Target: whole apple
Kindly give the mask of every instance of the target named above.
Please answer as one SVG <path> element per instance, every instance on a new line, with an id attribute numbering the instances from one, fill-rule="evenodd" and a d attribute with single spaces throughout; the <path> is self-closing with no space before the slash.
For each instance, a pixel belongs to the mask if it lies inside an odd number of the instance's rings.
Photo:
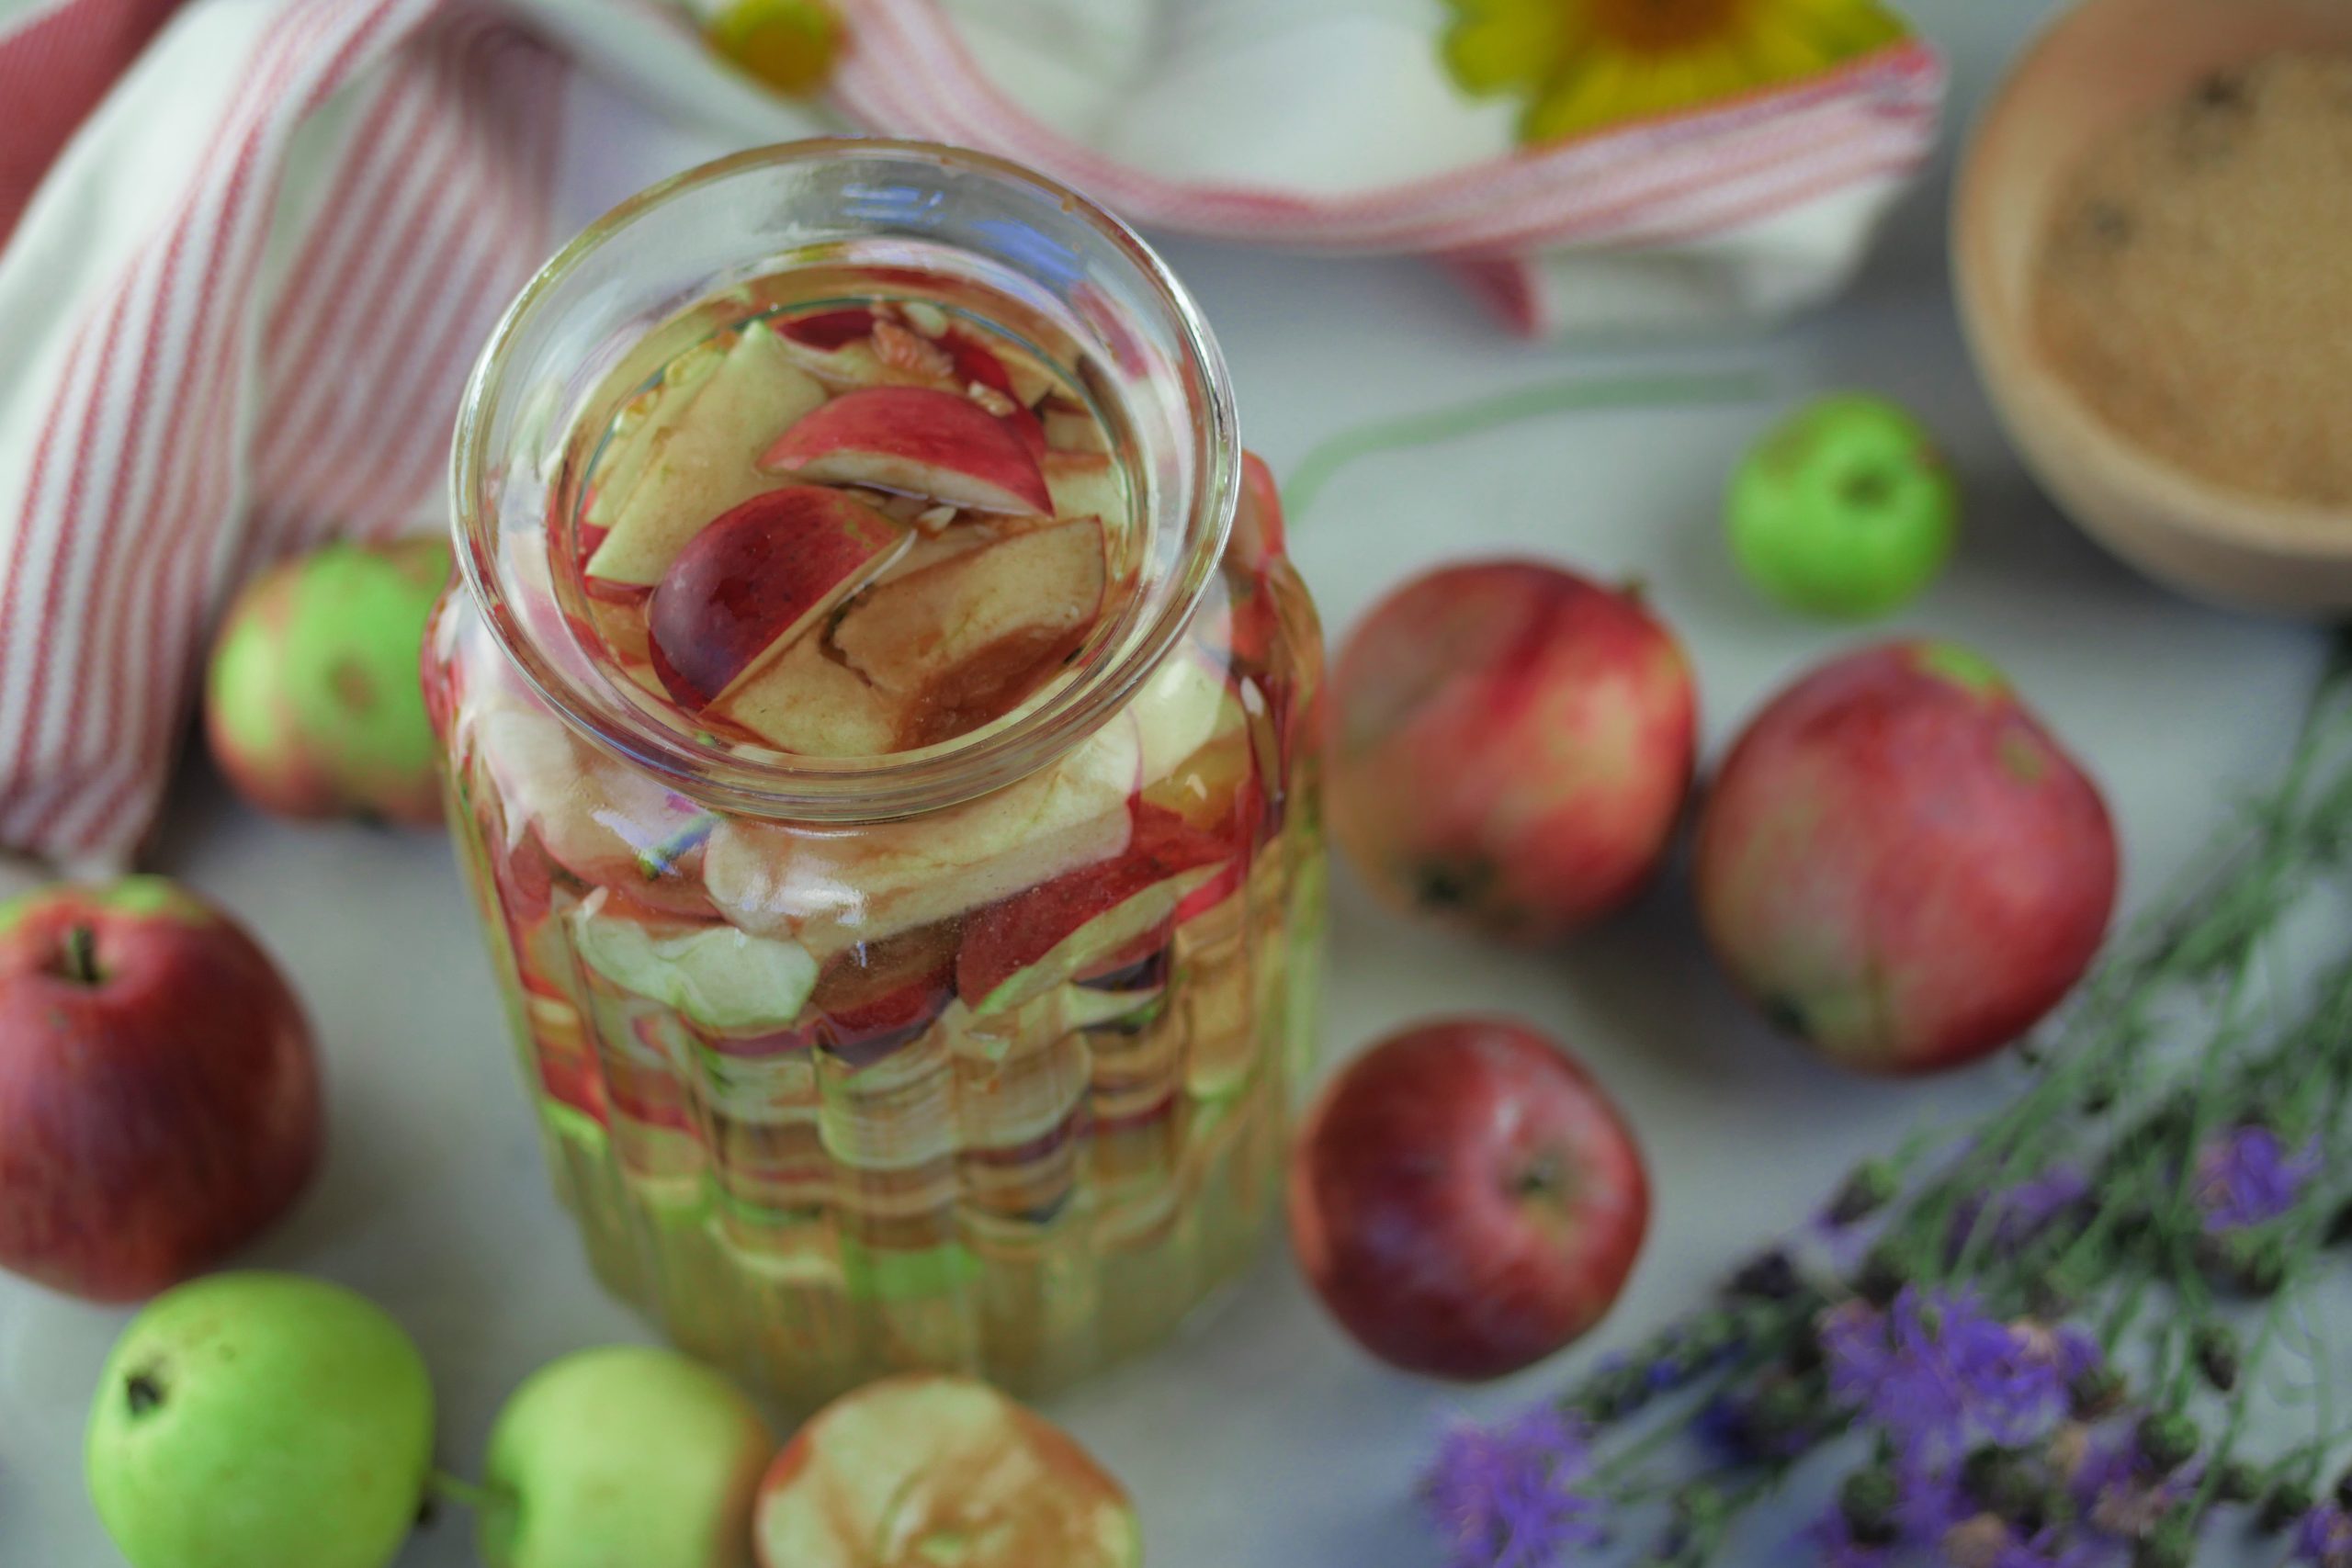
<path id="1" fill-rule="evenodd" d="M 1877 647 L 1833 660 L 1772 700 L 1736 742 L 1703 806 L 1694 870 L 1701 920 L 1720 960 L 1776 1025 L 1843 1065 L 1889 1074 L 1926 1073 L 1977 1059 L 2017 1038 L 2052 1008 L 2082 976 L 2103 939 L 2117 894 L 2119 849 L 2098 788 L 1983 658 L 1947 643 L 1909 641 Z"/>
<path id="2" fill-rule="evenodd" d="M 306 1187 L 318 1163 L 322 1140 L 321 1091 L 310 1032 L 294 995 L 266 954 L 226 916 L 164 879 L 136 876 L 105 887 L 51 886 L 0 906 L 0 1265 L 60 1291 L 105 1302 L 143 1298 L 216 1263 L 281 1215 Z"/>
<path id="3" fill-rule="evenodd" d="M 438 753 L 424 705 L 419 668 L 425 622 L 450 573 L 452 553 L 446 538 L 434 535 L 381 546 L 334 543 L 278 565 L 251 583 L 232 605 L 213 649 L 207 687 L 206 730 L 213 758 L 240 795 L 263 810 L 298 818 L 362 816 L 423 826 L 441 820 Z"/>
<path id="4" fill-rule="evenodd" d="M 1137 1517 L 1125 1490 L 1067 1433 L 982 1382 L 946 1374 L 911 1374 L 881 1380 L 837 1399 L 806 1423 L 776 1458 L 762 1485 L 755 1525 L 760 1563 L 769 1568 L 1136 1568 L 1143 1557 Z"/>
<path id="5" fill-rule="evenodd" d="M 1510 1019 L 1476 1017 L 1427 1021 L 1384 1039 L 1347 1066 L 1308 1112 L 1291 1156 L 1287 1199 L 1293 1245 L 1307 1278 L 1339 1322 L 1374 1356 L 1406 1371 L 1464 1381 L 1499 1378 L 1555 1353 L 1597 1324 L 1620 1294 L 1646 1234 L 1650 1190 L 1638 1145 L 1615 1105 L 1578 1063 L 1535 1030 Z"/>
<path id="6" fill-rule="evenodd" d="M 718 1373 L 672 1350 L 625 1345 L 577 1352 L 538 1371 L 512 1395 L 494 1425 L 487 1458 L 486 1501 L 478 1524 L 477 1545 L 486 1568 L 750 1568 L 752 1500 L 777 1443 L 768 1427 L 744 1395 Z"/>
<path id="7" fill-rule="evenodd" d="M 278 1273 L 212 1275 L 160 1296 L 130 1325 L 107 1358 L 86 1432 L 85 1464 L 90 1493 L 102 1522 L 133 1568 L 381 1568 L 398 1553 L 418 1514 L 431 1465 L 435 1403 L 424 1362 L 405 1332 L 372 1303 L 339 1286 Z"/>
<path id="8" fill-rule="evenodd" d="M 1328 794 L 1333 835 L 1375 893 L 1393 906 L 1444 916 L 1501 938 L 1535 943 L 1555 939 L 1617 909 L 1637 895 L 1663 860 L 1689 790 L 1695 750 L 1696 698 L 1688 663 L 1673 636 L 1634 598 L 1538 561 L 1495 561 L 1446 568 L 1410 581 L 1372 610 L 1354 629 L 1336 669 Z"/>
<path id="9" fill-rule="evenodd" d="M 1767 435 L 1736 470 L 1726 498 L 1726 526 L 1736 558 L 1752 581 L 1784 604 L 1810 615 L 1859 619 L 1888 614 L 1922 592 L 1942 569 L 1957 540 L 1961 506 L 1959 486 L 1931 435 L 1906 410 L 1884 398 L 1849 392 L 1823 398 L 1794 414 Z"/>

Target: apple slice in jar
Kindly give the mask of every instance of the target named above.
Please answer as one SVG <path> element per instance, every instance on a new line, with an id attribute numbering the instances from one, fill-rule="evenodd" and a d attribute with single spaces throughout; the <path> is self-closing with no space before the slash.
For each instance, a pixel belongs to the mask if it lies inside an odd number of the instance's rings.
<path id="1" fill-rule="evenodd" d="M 607 528 L 644 472 L 650 456 L 666 443 L 703 384 L 717 368 L 724 355 L 714 344 L 705 344 L 681 355 L 666 367 L 659 383 L 631 402 L 632 414 L 611 442 L 592 474 L 594 493 L 585 517 L 591 526 Z"/>
<path id="2" fill-rule="evenodd" d="M 820 973 L 811 1004 L 820 1015 L 828 1048 L 852 1068 L 863 1067 L 888 1055 L 923 1034 L 956 998 L 955 974 L 959 932 L 955 922 L 947 921 L 902 932 L 879 941 L 858 942 L 830 959 Z"/>
<path id="3" fill-rule="evenodd" d="M 836 1401 L 811 1418 L 778 1455 L 762 1483 L 752 1526 L 761 1568 L 1136 1568 L 1143 1559 L 1139 1524 L 1125 1489 L 1064 1431 L 984 1383 L 954 1375 L 920 1374 L 884 1378 Z"/>
<path id="4" fill-rule="evenodd" d="M 750 323 L 693 396 L 673 429 L 648 455 L 642 473 L 611 518 L 610 530 L 586 565 L 588 575 L 609 582 L 650 586 L 658 582 L 683 545 L 701 529 L 744 501 L 776 487 L 779 481 L 748 458 L 825 402 L 824 389 L 793 364 L 777 336 L 763 321 Z"/>
<path id="5" fill-rule="evenodd" d="M 1234 846 L 1194 828 L 1176 812 L 1138 801 L 1134 809 L 1134 834 L 1126 852 L 1113 863 L 1082 867 L 967 916 L 956 974 L 957 994 L 977 1015 L 987 1016 L 1023 1004 L 1128 949 L 1170 920 L 1186 897 L 1218 875 Z"/>
<path id="6" fill-rule="evenodd" d="M 984 512 L 1029 516 L 1046 514 L 1051 500 L 1035 455 L 1009 425 L 961 394 L 931 387 L 877 387 L 844 393 L 809 413 L 783 433 L 759 459 L 762 469 L 798 479 L 927 496 L 945 503 Z"/>
<path id="7" fill-rule="evenodd" d="M 1109 454 L 1109 436 L 1100 421 L 1072 400 L 1057 395 L 1047 398 L 1038 410 L 1042 430 L 1049 450 L 1075 454 Z"/>
<path id="8" fill-rule="evenodd" d="M 1060 519 L 1092 517 L 1114 524 L 1127 517 L 1127 502 L 1120 474 L 1113 458 L 1102 453 L 1048 451 L 1039 463 L 1048 491 L 1051 515 Z"/>
<path id="9" fill-rule="evenodd" d="M 696 709 L 721 702 L 858 590 L 885 570 L 910 542 L 911 529 L 838 491 L 820 486 L 792 485 L 752 498 L 702 529 L 682 547 L 647 604 L 645 615 L 652 665 L 673 696 Z"/>
<path id="10" fill-rule="evenodd" d="M 875 689 L 864 677 L 828 656 L 820 635 L 806 635 L 707 710 L 780 750 L 813 757 L 835 758 L 881 756 L 897 749 L 903 716 L 902 705 Z"/>
<path id="11" fill-rule="evenodd" d="M 1133 835 L 1130 802 L 1139 783 L 1135 726 L 1122 713 L 1050 765 L 976 800 L 913 818 L 871 824 L 853 833 L 810 831 L 784 824 L 729 818 L 714 829 L 702 863 L 705 886 L 727 919 L 755 933 L 791 935 L 821 957 L 944 921 L 1083 866 L 1111 860 L 1125 852 Z"/>
<path id="12" fill-rule="evenodd" d="M 831 642 L 850 668 L 902 707 L 901 745 L 920 745 L 948 738 L 1006 711 L 1082 644 L 1101 615 L 1106 585 L 1105 535 L 1100 523 L 1091 518 L 1023 533 L 878 584 L 846 608 L 831 634 Z"/>

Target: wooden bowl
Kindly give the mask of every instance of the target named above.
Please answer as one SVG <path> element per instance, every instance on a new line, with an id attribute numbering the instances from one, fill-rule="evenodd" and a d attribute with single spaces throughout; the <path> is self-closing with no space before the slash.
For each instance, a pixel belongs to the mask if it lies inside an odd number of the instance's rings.
<path id="1" fill-rule="evenodd" d="M 2048 210 L 2086 146 L 2145 109 L 2180 97 L 2202 77 L 2288 48 L 2352 50 L 2352 5 L 2341 0 L 2086 0 L 2060 17 L 2024 54 L 1978 120 L 1959 176 L 1952 222 L 1953 267 L 1962 321 L 1980 377 L 2010 437 L 2041 484 L 2085 530 L 2122 558 L 2192 596 L 2227 604 L 2318 617 L 2352 609 L 2352 513 L 2241 492 L 2203 480 L 2114 432 L 2077 399 L 2043 355 L 2031 327 L 2031 274 Z"/>

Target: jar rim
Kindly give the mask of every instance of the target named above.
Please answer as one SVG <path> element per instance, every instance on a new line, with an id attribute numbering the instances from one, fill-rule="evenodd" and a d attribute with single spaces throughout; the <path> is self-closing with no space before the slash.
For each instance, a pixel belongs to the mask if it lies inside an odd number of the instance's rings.
<path id="1" fill-rule="evenodd" d="M 1130 227 L 1077 191 L 1022 165 L 982 152 L 914 140 L 850 136 L 808 139 L 736 152 L 681 172 L 627 198 L 583 229 L 534 274 L 499 320 L 465 384 L 456 426 L 450 474 L 453 527 L 461 578 L 502 651 L 543 701 L 582 736 L 715 809 L 793 821 L 854 823 L 910 817 L 960 804 L 1006 786 L 1048 765 L 1116 716 L 1180 640 L 1196 613 L 1226 547 L 1240 495 L 1238 419 L 1227 367 L 1196 300 L 1155 250 Z M 845 156 L 924 164 L 1027 189 L 1105 242 L 1164 312 L 1182 357 L 1200 458 L 1183 525 L 1184 551 L 1156 615 L 1123 637 L 1099 641 L 1069 679 L 999 723 L 933 747 L 871 757 L 823 758 L 776 751 L 751 759 L 722 743 L 689 736 L 636 705 L 592 689 L 545 655 L 509 602 L 496 567 L 502 549 L 493 432 L 499 412 L 530 391 L 513 383 L 514 344 L 548 311 L 561 285 L 604 246 L 677 201 L 739 175 Z"/>

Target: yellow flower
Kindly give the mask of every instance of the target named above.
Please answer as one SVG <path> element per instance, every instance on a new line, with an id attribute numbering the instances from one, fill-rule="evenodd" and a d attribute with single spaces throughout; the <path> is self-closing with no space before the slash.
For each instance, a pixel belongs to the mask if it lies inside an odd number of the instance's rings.
<path id="1" fill-rule="evenodd" d="M 750 74 L 786 93 L 808 93 L 822 85 L 842 40 L 841 24 L 828 0 L 729 0 L 711 17 L 706 30 L 711 48 Z"/>
<path id="2" fill-rule="evenodd" d="M 1520 136 L 1530 143 L 1559 140 L 1627 119 L 1669 112 L 1812 75 L 1906 36 L 1905 25 L 1875 0 L 1448 0 L 1456 16 L 1443 44 L 1449 71 L 1470 92 L 1524 98 Z"/>

